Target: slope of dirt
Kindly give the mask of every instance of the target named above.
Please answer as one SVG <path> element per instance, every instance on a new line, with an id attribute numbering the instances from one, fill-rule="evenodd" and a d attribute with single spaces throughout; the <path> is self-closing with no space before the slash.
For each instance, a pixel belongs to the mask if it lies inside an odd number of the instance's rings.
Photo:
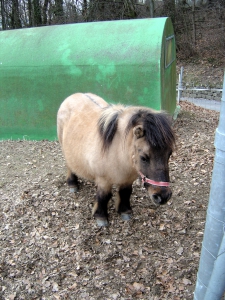
<path id="1" fill-rule="evenodd" d="M 65 165 L 58 142 L 38 141 L 0 141 L 0 148 L 0 268 L 0 299 L 57 299 L 109 299 L 155 299 L 192 299 L 194 290 L 204 228 L 214 154 L 214 133 L 218 123 L 218 113 L 205 110 L 186 103 L 181 103 L 182 110 L 174 125 L 177 137 L 177 148 L 170 161 L 170 168 L 173 196 L 167 205 L 154 209 L 143 188 L 135 181 L 132 197 L 133 219 L 125 222 L 115 213 L 113 199 L 110 203 L 109 209 L 110 217 L 110 227 L 101 229 L 97 227 L 91 216 L 91 209 L 95 196 L 95 185 L 89 182 L 81 181 L 81 191 L 77 195 L 70 194 L 65 182 Z"/>
<path id="2" fill-rule="evenodd" d="M 182 80 L 185 86 L 204 88 L 202 87 L 211 88 L 221 88 L 223 87 L 223 83 L 225 68 L 225 60 L 218 65 L 217 64 L 209 63 L 209 59 L 205 58 L 204 59 L 200 59 L 192 60 L 191 62 L 179 61 L 178 61 L 176 66 L 177 74 L 177 81 L 178 81 L 180 70 L 181 72 L 181 68 L 183 65 L 183 80 Z"/>

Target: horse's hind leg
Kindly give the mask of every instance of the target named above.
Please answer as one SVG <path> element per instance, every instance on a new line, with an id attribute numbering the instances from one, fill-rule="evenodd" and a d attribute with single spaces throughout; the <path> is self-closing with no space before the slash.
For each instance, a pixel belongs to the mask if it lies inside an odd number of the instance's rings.
<path id="1" fill-rule="evenodd" d="M 67 180 L 66 180 L 68 185 L 70 188 L 70 192 L 74 192 L 72 193 L 78 192 L 78 177 L 73 173 L 71 171 L 68 167 L 67 170 Z"/>
<path id="2" fill-rule="evenodd" d="M 116 209 L 119 214 L 121 214 L 121 218 L 124 220 L 128 220 L 131 219 L 132 211 L 130 204 L 130 198 L 132 191 L 132 185 L 127 185 L 129 186 L 123 186 L 119 187 L 119 192 L 118 190 L 116 205 Z"/>
<path id="3" fill-rule="evenodd" d="M 110 189 L 104 190 L 102 188 L 98 187 L 97 192 L 97 200 L 94 205 L 92 213 L 95 218 L 97 222 L 97 225 L 101 227 L 106 226 L 108 226 L 108 211 L 107 213 L 108 203 L 109 201 L 112 196 L 111 190 L 111 186 Z"/>

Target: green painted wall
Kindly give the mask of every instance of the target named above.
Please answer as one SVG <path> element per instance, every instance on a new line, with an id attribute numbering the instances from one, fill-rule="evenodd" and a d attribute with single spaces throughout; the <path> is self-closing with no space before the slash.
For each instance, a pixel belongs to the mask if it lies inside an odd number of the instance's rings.
<path id="1" fill-rule="evenodd" d="M 165 69 L 165 41 L 166 37 L 173 35 L 173 28 L 169 18 L 146 19 L 85 23 L 53 26 L 5 31 L 0 31 L 0 139 L 16 138 L 37 139 L 56 139 L 56 116 L 60 103 L 69 95 L 76 92 L 90 92 L 95 93 L 109 102 L 149 106 L 156 109 L 164 109 L 173 114 L 176 104 L 176 83 L 175 60 L 169 67 Z"/>

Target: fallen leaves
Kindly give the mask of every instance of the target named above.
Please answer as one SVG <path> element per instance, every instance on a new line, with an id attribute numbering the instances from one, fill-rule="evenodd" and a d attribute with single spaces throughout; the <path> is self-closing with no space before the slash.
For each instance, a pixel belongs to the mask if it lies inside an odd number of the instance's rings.
<path id="1" fill-rule="evenodd" d="M 179 247 L 177 251 L 175 252 L 179 255 L 182 255 L 183 253 L 184 248 L 183 247 Z"/>
<path id="2" fill-rule="evenodd" d="M 58 292 L 59 288 L 58 284 L 55 282 L 52 284 L 52 291 L 54 292 Z"/>
<path id="3" fill-rule="evenodd" d="M 143 284 L 141 283 L 135 282 L 132 284 L 127 284 L 126 287 L 126 291 L 128 294 L 132 294 L 133 296 L 137 295 L 136 296 L 140 295 L 138 296 L 142 295 L 145 291 L 145 288 Z"/>
<path id="4" fill-rule="evenodd" d="M 2 299 L 86 299 L 90 300 L 101 299 L 115 300 L 132 298 L 161 300 L 170 299 L 192 299 L 199 259 L 212 169 L 214 149 L 214 130 L 217 125 L 218 114 L 199 110 L 197 116 L 195 106 L 181 102 L 183 109 L 175 124 L 175 130 L 178 138 L 177 147 L 170 160 L 170 165 L 173 196 L 167 205 L 157 208 L 153 207 L 145 191 L 139 183 L 135 183 L 132 197 L 133 219 L 128 222 L 123 222 L 114 210 L 114 201 L 109 202 L 109 228 L 99 229 L 91 216 L 91 209 L 95 196 L 95 185 L 81 181 L 81 190 L 77 195 L 70 194 L 65 183 L 64 163 L 58 143 L 43 141 L 1 141 L 0 172 L 0 216 L 1 252 L 0 269 L 2 286 L 0 291 Z"/>
<path id="5" fill-rule="evenodd" d="M 189 285 L 193 283 L 189 280 L 190 279 L 185 278 L 184 277 L 182 281 L 184 285 Z"/>
<path id="6" fill-rule="evenodd" d="M 77 283 L 76 282 L 74 283 L 70 286 L 68 288 L 69 290 L 73 290 L 77 288 Z"/>

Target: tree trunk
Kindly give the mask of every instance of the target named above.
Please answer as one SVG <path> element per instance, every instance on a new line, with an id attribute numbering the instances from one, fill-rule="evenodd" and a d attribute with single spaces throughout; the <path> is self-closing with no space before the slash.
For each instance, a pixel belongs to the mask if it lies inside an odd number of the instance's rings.
<path id="1" fill-rule="evenodd" d="M 192 14 L 193 30 L 193 42 L 195 48 L 196 45 L 196 29 L 195 14 L 195 0 L 192 0 Z"/>
<path id="2" fill-rule="evenodd" d="M 153 18 L 154 18 L 154 0 L 150 0 L 149 6 L 150 10 L 150 17 Z"/>
<path id="3" fill-rule="evenodd" d="M 164 0 L 164 6 L 163 4 L 164 8 L 163 11 L 166 16 L 170 17 L 173 24 L 175 23 L 175 0 Z"/>
<path id="4" fill-rule="evenodd" d="M 149 13 L 149 17 L 152 18 L 154 17 L 154 9 L 155 9 L 154 5 L 155 7 L 154 0 L 146 0 L 145 5 L 146 5 L 146 9 Z"/>
<path id="5" fill-rule="evenodd" d="M 19 15 L 19 5 L 18 0 L 12 0 L 12 5 L 11 22 L 11 26 L 13 29 L 20 28 L 22 27 L 21 22 Z"/>
<path id="6" fill-rule="evenodd" d="M 63 19 L 64 15 L 63 10 L 63 0 L 55 0 L 55 8 L 54 12 L 55 18 L 55 23 L 61 24 L 65 22 L 63 22 L 64 17 Z"/>
<path id="7" fill-rule="evenodd" d="M 5 30 L 6 30 L 6 24 L 5 15 L 5 11 L 4 0 L 1 0 L 0 4 L 1 2 L 1 11 L 2 25 L 2 29 Z"/>
<path id="8" fill-rule="evenodd" d="M 43 9 L 43 24 L 46 25 L 47 25 L 47 10 L 49 2 L 49 0 L 45 0 L 44 2 Z"/>
<path id="9" fill-rule="evenodd" d="M 28 26 L 31 27 L 32 27 L 34 22 L 33 23 L 33 18 L 32 5 L 31 0 L 28 0 L 28 5 L 27 3 L 28 11 L 28 15 L 29 21 Z"/>
<path id="10" fill-rule="evenodd" d="M 33 0 L 33 6 L 34 26 L 41 26 L 42 24 L 41 9 L 40 5 L 39 0 Z"/>
<path id="11" fill-rule="evenodd" d="M 88 21 L 88 13 L 87 0 L 83 0 L 82 7 L 82 14 L 84 21 Z"/>

